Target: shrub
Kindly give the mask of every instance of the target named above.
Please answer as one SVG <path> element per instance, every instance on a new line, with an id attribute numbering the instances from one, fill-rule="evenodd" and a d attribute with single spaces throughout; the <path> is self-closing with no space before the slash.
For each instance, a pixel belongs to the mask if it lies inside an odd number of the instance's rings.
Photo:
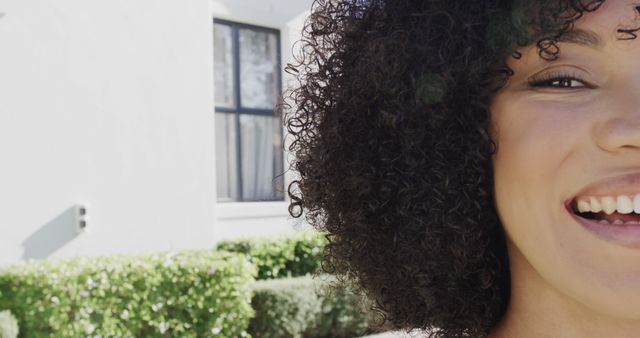
<path id="1" fill-rule="evenodd" d="M 320 267 L 326 239 L 319 233 L 314 231 L 303 231 L 295 233 L 270 237 L 248 237 L 220 242 L 216 248 L 220 251 L 225 251 L 242 253 L 248 255 L 252 263 L 256 265 L 258 271 L 257 280 L 266 279 L 302 276 L 316 272 Z"/>
<path id="2" fill-rule="evenodd" d="M 17 338 L 19 330 L 18 324 L 16 318 L 12 315 L 10 311 L 6 310 L 4 311 L 0 311 L 0 338 Z"/>
<path id="3" fill-rule="evenodd" d="M 245 336 L 249 320 L 254 314 L 249 304 L 251 297 L 250 283 L 254 280 L 255 269 L 244 256 L 230 253 L 200 252 L 191 252 L 153 254 L 137 257 L 118 256 L 99 258 L 81 258 L 58 261 L 35 261 L 18 264 L 0 271 L 0 308 L 5 307 L 12 309 L 21 322 L 21 337 L 87 337 L 238 337 Z"/>
<path id="4" fill-rule="evenodd" d="M 336 289 L 331 292 L 327 292 L 328 283 L 319 279 L 314 279 L 310 276 L 296 278 L 258 281 L 253 285 L 254 293 L 252 305 L 256 312 L 256 316 L 250 321 L 249 332 L 254 338 L 276 338 L 283 337 L 302 338 L 355 337 L 374 332 L 369 327 L 374 326 L 375 318 L 369 308 L 369 304 L 345 288 Z"/>

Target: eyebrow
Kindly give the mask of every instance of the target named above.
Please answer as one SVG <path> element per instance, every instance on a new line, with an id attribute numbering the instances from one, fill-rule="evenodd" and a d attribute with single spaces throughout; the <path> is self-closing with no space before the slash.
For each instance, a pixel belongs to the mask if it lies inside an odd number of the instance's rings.
<path id="1" fill-rule="evenodd" d="M 595 48 L 601 48 L 601 40 L 598 34 L 592 31 L 587 29 L 576 28 L 562 34 L 561 36 L 557 38 L 557 42 L 573 43 L 590 47 Z"/>

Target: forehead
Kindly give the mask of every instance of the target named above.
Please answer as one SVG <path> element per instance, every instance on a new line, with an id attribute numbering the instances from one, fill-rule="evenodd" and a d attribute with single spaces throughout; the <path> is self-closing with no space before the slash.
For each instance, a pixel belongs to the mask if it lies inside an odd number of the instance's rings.
<path id="1" fill-rule="evenodd" d="M 574 27 L 580 29 L 589 30 L 598 34 L 604 43 L 614 40 L 629 40 L 640 34 L 640 1 L 618 0 L 606 0 L 595 12 L 585 12 L 583 16 L 575 22 Z"/>
<path id="2" fill-rule="evenodd" d="M 565 48 L 580 45 L 604 54 L 617 54 L 622 51 L 628 51 L 640 48 L 640 43 L 635 43 L 636 36 L 640 35 L 640 0 L 631 1 L 627 0 L 606 0 L 598 9 L 592 12 L 585 12 L 573 25 L 573 30 L 566 32 L 557 40 L 560 51 L 560 59 L 564 59 L 568 52 L 574 57 L 578 51 L 585 51 L 582 49 Z M 539 51 L 535 43 L 518 50 L 523 58 L 507 58 L 507 63 L 512 69 L 516 70 L 522 67 L 548 64 L 548 60 L 543 60 L 539 55 Z M 615 48 L 611 48 L 615 44 Z"/>

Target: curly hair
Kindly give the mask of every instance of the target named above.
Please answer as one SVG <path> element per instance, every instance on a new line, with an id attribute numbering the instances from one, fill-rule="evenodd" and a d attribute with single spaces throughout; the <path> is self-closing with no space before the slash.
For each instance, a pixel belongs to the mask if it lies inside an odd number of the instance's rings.
<path id="1" fill-rule="evenodd" d="M 290 167 L 300 176 L 288 186 L 289 212 L 293 217 L 305 216 L 308 223 L 325 233 L 329 243 L 325 250 L 322 270 L 357 284 L 360 291 L 376 301 L 376 310 L 397 329 L 426 329 L 432 337 L 485 337 L 504 315 L 510 296 L 509 266 L 504 234 L 494 203 L 492 157 L 498 147 L 491 139 L 488 105 L 492 95 L 504 85 L 513 72 L 505 63 L 509 57 L 519 58 L 518 48 L 536 43 L 540 57 L 551 60 L 558 56 L 557 40 L 586 12 L 595 11 L 605 0 L 487 0 L 479 1 L 443 0 L 316 0 L 300 41 L 301 53 L 286 70 L 297 77 L 299 83 L 286 99 L 284 123 L 292 139 L 288 149 L 296 156 Z"/>

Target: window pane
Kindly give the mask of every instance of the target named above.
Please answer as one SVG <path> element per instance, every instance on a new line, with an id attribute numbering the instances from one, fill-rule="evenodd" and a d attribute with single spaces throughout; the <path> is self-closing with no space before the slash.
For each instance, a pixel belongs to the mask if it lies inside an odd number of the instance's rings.
<path id="1" fill-rule="evenodd" d="M 237 133 L 237 129 L 235 121 L 236 115 L 233 113 L 215 113 L 215 120 L 216 154 L 215 158 L 216 166 L 216 172 L 217 198 L 219 202 L 228 201 L 239 201 L 238 176 L 239 172 L 237 162 L 237 144 L 236 139 Z"/>
<path id="2" fill-rule="evenodd" d="M 234 85 L 233 62 L 232 31 L 231 27 L 223 24 L 214 24 L 214 67 L 215 77 L 214 81 L 215 89 L 215 105 L 219 107 L 225 107 L 230 108 L 234 107 Z"/>
<path id="3" fill-rule="evenodd" d="M 273 109 L 280 94 L 278 86 L 279 71 L 277 60 L 278 55 L 277 48 L 277 38 L 276 34 L 246 29 L 240 29 L 239 34 L 240 62 L 240 69 L 241 99 L 242 107 L 247 108 Z"/>
<path id="4" fill-rule="evenodd" d="M 271 200 L 283 200 L 283 188 L 282 178 L 275 179 L 276 175 L 282 174 L 283 169 L 282 146 L 280 120 L 273 116 L 267 116 L 240 114 L 241 131 L 242 173 L 243 199 L 248 201 Z"/>

